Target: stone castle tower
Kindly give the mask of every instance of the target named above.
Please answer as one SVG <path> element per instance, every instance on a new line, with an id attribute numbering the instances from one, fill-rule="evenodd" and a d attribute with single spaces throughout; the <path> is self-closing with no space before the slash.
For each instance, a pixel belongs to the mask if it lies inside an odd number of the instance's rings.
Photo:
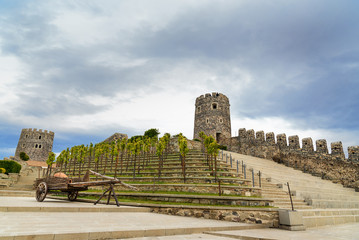
<path id="1" fill-rule="evenodd" d="M 29 128 L 31 129 L 22 129 L 18 144 L 16 149 L 15 156 L 16 159 L 20 159 L 20 153 L 25 152 L 30 158 L 30 160 L 42 161 L 46 161 L 48 158 L 48 154 L 52 151 L 54 136 L 54 132 L 49 131 L 45 130 L 45 131 Z"/>
<path id="2" fill-rule="evenodd" d="M 196 99 L 195 108 L 194 135 L 194 139 L 195 138 L 199 139 L 199 134 L 202 130 L 206 135 L 211 135 L 219 142 L 224 139 L 231 138 L 231 131 L 230 110 L 230 106 L 228 98 L 224 95 L 220 93 L 214 93 L 210 94 L 209 93 L 200 96 Z"/>

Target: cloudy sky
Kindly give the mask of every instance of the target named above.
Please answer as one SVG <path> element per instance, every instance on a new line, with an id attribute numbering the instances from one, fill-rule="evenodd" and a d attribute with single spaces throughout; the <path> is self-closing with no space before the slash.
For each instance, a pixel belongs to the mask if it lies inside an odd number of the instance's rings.
<path id="1" fill-rule="evenodd" d="M 325 138 L 329 142 L 342 141 L 345 147 L 359 144 L 359 24 L 359 1 L 303 0 L 277 0 L 271 1 L 233 0 L 220 1 L 210 0 L 127 0 L 80 1 L 66 0 L 40 1 L 0 0 L 0 158 L 13 155 L 22 128 L 48 129 L 55 132 L 54 152 L 59 152 L 66 147 L 100 141 L 117 132 L 126 133 L 130 136 L 140 134 L 150 128 L 159 128 L 161 133 L 169 132 L 173 134 L 181 132 L 190 139 L 193 135 L 194 105 L 196 97 L 209 92 L 221 92 L 229 97 L 231 105 L 232 135 L 236 136 L 239 128 L 269 131 L 317 139 Z"/>

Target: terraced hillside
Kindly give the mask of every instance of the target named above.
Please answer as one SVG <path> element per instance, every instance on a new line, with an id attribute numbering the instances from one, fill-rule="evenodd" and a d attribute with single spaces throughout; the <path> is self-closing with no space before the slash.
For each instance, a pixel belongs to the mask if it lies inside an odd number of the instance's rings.
<path id="1" fill-rule="evenodd" d="M 169 153 L 165 155 L 163 161 L 154 156 L 124 158 L 117 163 L 117 172 L 115 173 L 116 160 L 109 158 L 105 158 L 97 162 L 92 161 L 83 163 L 75 162 L 67 167 L 65 172 L 70 178 L 83 176 L 87 170 L 95 170 L 102 174 L 109 176 L 115 176 L 122 181 L 137 188 L 137 192 L 120 185 L 115 186 L 118 194 L 122 199 L 141 200 L 163 203 L 183 203 L 205 205 L 253 206 L 271 206 L 272 202 L 261 198 L 261 189 L 258 187 L 253 187 L 250 179 L 244 179 L 242 173 L 233 169 L 224 162 L 218 161 L 216 171 L 210 167 L 205 156 L 201 151 L 195 150 L 191 150 L 187 155 L 185 161 L 185 166 L 183 168 L 179 153 Z M 94 188 L 85 194 L 100 195 L 99 188 Z M 99 176 L 91 175 L 91 181 L 99 180 Z"/>

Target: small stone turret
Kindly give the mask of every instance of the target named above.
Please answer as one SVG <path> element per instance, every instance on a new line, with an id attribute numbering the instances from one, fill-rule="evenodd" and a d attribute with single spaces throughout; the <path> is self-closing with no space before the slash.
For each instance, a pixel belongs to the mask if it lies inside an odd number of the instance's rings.
<path id="1" fill-rule="evenodd" d="M 49 131 L 40 129 L 38 130 L 29 128 L 31 129 L 22 129 L 18 144 L 16 149 L 15 156 L 16 159 L 20 159 L 20 153 L 25 152 L 30 158 L 30 160 L 42 161 L 46 161 L 48 158 L 48 154 L 52 151 L 54 136 L 54 132 Z"/>
<path id="2" fill-rule="evenodd" d="M 289 147 L 291 149 L 297 150 L 300 149 L 299 139 L 298 135 L 293 135 L 295 136 L 290 136 L 288 137 Z"/>
<path id="3" fill-rule="evenodd" d="M 312 138 L 308 137 L 310 138 L 303 138 L 302 141 L 302 148 L 304 152 L 310 153 L 314 152 L 314 150 Z"/>
<path id="4" fill-rule="evenodd" d="M 328 154 L 328 152 L 327 141 L 324 139 L 320 139 L 316 141 L 316 151 L 317 153 L 321 153 Z"/>
<path id="5" fill-rule="evenodd" d="M 275 143 L 275 136 L 273 132 L 270 132 L 266 133 L 266 142 L 271 145 L 274 145 Z"/>
<path id="6" fill-rule="evenodd" d="M 348 147 L 348 160 L 354 162 L 359 162 L 359 146 L 352 146 Z"/>
<path id="7" fill-rule="evenodd" d="M 265 142 L 264 131 L 259 131 L 257 132 L 256 133 L 256 141 L 258 144 L 263 143 Z"/>
<path id="8" fill-rule="evenodd" d="M 287 143 L 286 134 L 282 133 L 283 134 L 278 134 L 277 137 L 277 143 L 280 149 L 285 148 L 288 146 Z"/>
<path id="9" fill-rule="evenodd" d="M 196 99 L 195 108 L 194 134 L 194 138 L 199 138 L 199 134 L 202 130 L 206 135 L 212 135 L 217 141 L 217 142 L 221 142 L 221 139 L 226 139 L 231 138 L 231 131 L 230 110 L 230 106 L 228 98 L 224 95 L 220 93 L 214 93 L 210 94 L 209 93 L 200 96 Z"/>
<path id="10" fill-rule="evenodd" d="M 344 152 L 343 150 L 343 146 L 341 141 L 337 142 L 335 142 L 331 143 L 331 152 L 332 156 L 334 156 L 338 159 L 344 160 L 345 158 Z"/>

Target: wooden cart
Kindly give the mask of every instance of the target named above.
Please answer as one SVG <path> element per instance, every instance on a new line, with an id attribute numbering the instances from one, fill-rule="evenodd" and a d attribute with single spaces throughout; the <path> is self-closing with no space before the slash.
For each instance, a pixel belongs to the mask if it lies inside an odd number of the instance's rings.
<path id="1" fill-rule="evenodd" d="M 74 178 L 74 179 L 58 177 L 51 176 L 43 178 L 36 179 L 34 184 L 36 188 L 36 200 L 41 202 L 45 199 L 47 194 L 51 191 L 57 191 L 66 192 L 69 200 L 72 201 L 76 200 L 79 191 L 83 191 L 88 190 L 88 186 L 110 186 L 95 203 L 95 205 L 109 192 L 107 203 L 108 205 L 112 194 L 116 202 L 117 206 L 119 206 L 118 200 L 113 187 L 115 184 L 119 183 L 133 189 L 137 189 L 127 184 L 122 183 L 121 181 L 116 178 L 105 176 L 90 170 L 88 170 L 83 178 Z M 89 181 L 90 172 L 107 180 L 95 181 Z"/>

